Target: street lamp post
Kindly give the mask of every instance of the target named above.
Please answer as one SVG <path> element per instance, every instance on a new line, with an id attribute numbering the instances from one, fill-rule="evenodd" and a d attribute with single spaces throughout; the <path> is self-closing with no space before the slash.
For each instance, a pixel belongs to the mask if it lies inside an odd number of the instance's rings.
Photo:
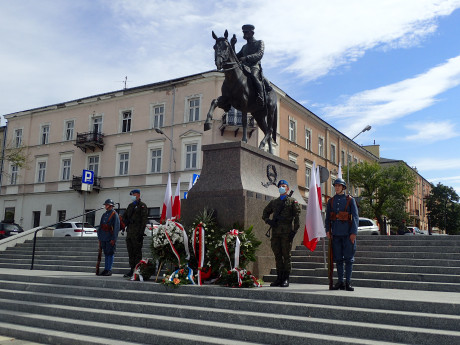
<path id="1" fill-rule="evenodd" d="M 350 194 L 349 175 L 349 167 L 350 161 L 348 161 L 349 157 L 349 143 L 348 141 L 347 150 L 347 184 L 348 194 Z M 351 141 L 352 141 L 362 133 L 368 131 L 372 128 L 370 125 L 367 125 L 364 129 L 352 138 Z"/>
<path id="2" fill-rule="evenodd" d="M 171 147 L 170 152 L 170 157 L 171 157 L 169 161 L 169 171 L 167 172 L 171 172 L 171 167 L 172 159 L 176 165 L 176 163 L 174 155 L 174 149 L 172 139 L 165 134 L 160 128 L 155 127 L 154 130 L 158 133 L 165 136 L 170 142 Z"/>

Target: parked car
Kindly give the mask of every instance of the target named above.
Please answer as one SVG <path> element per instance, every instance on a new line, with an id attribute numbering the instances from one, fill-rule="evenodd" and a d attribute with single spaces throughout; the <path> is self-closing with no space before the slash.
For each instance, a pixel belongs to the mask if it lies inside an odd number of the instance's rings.
<path id="1" fill-rule="evenodd" d="M 407 228 L 410 232 L 411 233 L 406 233 L 406 235 L 424 235 L 425 233 L 417 227 L 413 226 L 408 226 Z"/>
<path id="2" fill-rule="evenodd" d="M 2 239 L 10 236 L 15 235 L 24 231 L 21 226 L 17 225 L 19 224 L 5 222 L 1 222 L 0 225 L 0 239 Z"/>
<path id="3" fill-rule="evenodd" d="M 85 222 L 82 230 L 82 222 L 62 222 L 57 224 L 54 230 L 54 237 L 67 237 L 65 236 L 77 237 L 81 236 L 86 237 L 97 237 L 97 229 L 89 224 Z"/>
<path id="4" fill-rule="evenodd" d="M 360 217 L 359 220 L 358 231 L 358 235 L 379 235 L 379 229 L 375 221 L 371 219 Z"/>
<path id="5" fill-rule="evenodd" d="M 158 228 L 159 224 L 160 225 L 157 221 L 153 220 L 149 220 L 149 223 L 147 223 L 144 234 L 144 236 L 150 236 L 151 238 L 154 229 Z"/>

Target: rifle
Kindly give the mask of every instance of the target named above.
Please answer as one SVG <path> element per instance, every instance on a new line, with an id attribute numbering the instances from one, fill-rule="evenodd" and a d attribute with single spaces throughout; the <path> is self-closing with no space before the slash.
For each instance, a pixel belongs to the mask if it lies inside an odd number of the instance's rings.
<path id="1" fill-rule="evenodd" d="M 333 262 L 333 258 L 332 239 L 332 233 L 330 239 L 329 237 L 328 246 L 328 272 L 329 286 L 329 290 L 332 290 L 333 288 L 333 267 L 334 269 Z"/>
<path id="2" fill-rule="evenodd" d="M 284 208 L 285 206 L 286 199 L 284 199 L 284 201 L 282 205 L 274 214 L 271 221 L 270 226 L 268 230 L 265 235 L 266 237 L 270 238 L 270 233 L 272 229 L 273 226 L 277 226 L 278 221 L 283 219 L 280 216 L 280 214 Z M 291 190 L 288 196 L 291 197 L 295 191 Z"/>
<path id="3" fill-rule="evenodd" d="M 101 242 L 99 241 L 98 255 L 97 259 L 96 268 L 96 275 L 99 275 L 100 264 L 102 255 L 102 251 Z"/>

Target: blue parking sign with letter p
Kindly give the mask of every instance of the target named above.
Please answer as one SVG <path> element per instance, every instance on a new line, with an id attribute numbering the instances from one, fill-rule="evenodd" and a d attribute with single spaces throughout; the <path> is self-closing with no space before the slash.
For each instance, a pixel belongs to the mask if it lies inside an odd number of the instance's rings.
<path id="1" fill-rule="evenodd" d="M 90 170 L 83 170 L 82 179 L 82 183 L 84 183 L 92 185 L 94 182 L 94 172 Z"/>

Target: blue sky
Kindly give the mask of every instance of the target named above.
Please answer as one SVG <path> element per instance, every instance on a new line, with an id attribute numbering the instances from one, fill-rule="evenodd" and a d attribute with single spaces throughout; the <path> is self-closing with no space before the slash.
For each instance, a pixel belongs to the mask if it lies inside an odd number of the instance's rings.
<path id="1" fill-rule="evenodd" d="M 265 41 L 266 51 L 263 61 L 265 75 L 285 92 L 343 133 L 353 137 L 369 124 L 373 128 L 357 137 L 356 142 L 364 145 L 379 144 L 382 157 L 404 160 L 429 181 L 454 187 L 460 195 L 460 0 L 417 0 L 279 1 L 203 1 L 181 0 L 176 1 L 80 0 L 0 1 L 0 31 L 3 45 L 0 54 L 2 70 L 0 115 L 52 104 L 123 88 L 123 79 L 128 76 L 128 88 L 214 69 L 211 30 L 221 37 L 226 29 L 238 37 L 237 48 L 243 44 L 241 24 L 255 24 L 255 37 Z"/>

